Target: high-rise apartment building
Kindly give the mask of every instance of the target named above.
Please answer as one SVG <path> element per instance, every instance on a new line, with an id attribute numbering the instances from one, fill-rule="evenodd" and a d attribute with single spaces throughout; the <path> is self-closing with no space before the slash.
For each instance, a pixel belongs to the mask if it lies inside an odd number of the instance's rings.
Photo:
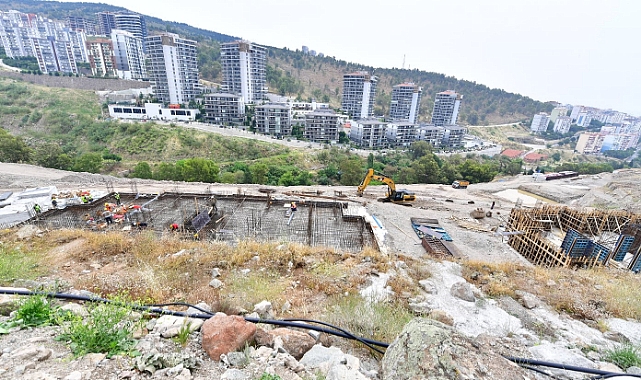
<path id="1" fill-rule="evenodd" d="M 544 112 L 542 112 L 535 115 L 534 116 L 532 120 L 531 127 L 531 132 L 534 133 L 542 133 L 547 131 L 548 126 L 550 119 L 549 115 Z"/>
<path id="2" fill-rule="evenodd" d="M 221 45 L 221 61 L 223 77 L 223 88 L 225 92 L 233 94 L 240 95 L 245 103 L 255 103 L 263 100 L 267 92 L 265 67 L 266 63 L 266 56 L 267 52 L 266 48 L 246 41 L 235 41 L 233 42 L 225 43 Z"/>
<path id="3" fill-rule="evenodd" d="M 349 115 L 352 119 L 357 120 L 373 116 L 374 105 L 377 81 L 377 77 L 370 75 L 366 70 L 352 73 L 345 74 L 343 78 L 343 92 L 342 97 L 341 110 Z"/>
<path id="4" fill-rule="evenodd" d="M 115 29 L 127 31 L 131 33 L 136 37 L 142 40 L 148 36 L 146 22 L 144 16 L 138 14 L 126 13 L 117 13 L 114 17 L 115 25 Z"/>
<path id="5" fill-rule="evenodd" d="M 417 123 L 422 92 L 422 88 L 412 83 L 403 83 L 393 87 L 390 106 L 390 119 L 393 121 L 408 121 L 412 123 Z"/>
<path id="6" fill-rule="evenodd" d="M 162 102 L 176 104 L 185 104 L 200 94 L 200 90 L 197 61 L 197 48 L 196 41 L 180 38 L 177 34 L 165 33 L 158 35 L 148 36 L 145 40 L 147 48 L 149 65 L 147 68 L 150 78 L 153 82 L 154 95 Z"/>
<path id="7" fill-rule="evenodd" d="M 108 38 L 91 36 L 93 37 L 87 37 L 86 43 L 86 47 L 93 76 L 117 76 L 116 63 L 112 40 Z"/>
<path id="8" fill-rule="evenodd" d="M 71 30 L 76 31 L 81 31 L 91 36 L 96 35 L 96 28 L 95 21 L 93 20 L 78 16 L 67 16 L 67 25 Z"/>
<path id="9" fill-rule="evenodd" d="M 40 70 L 44 73 L 54 72 L 77 73 L 77 62 L 88 62 L 85 41 L 85 32 L 72 30 L 63 23 L 54 21 L 32 14 L 26 14 L 16 11 L 0 12 L 0 40 L 5 50 L 6 55 L 11 58 L 29 56 L 37 57 Z"/>
<path id="10" fill-rule="evenodd" d="M 431 124 L 434 124 L 435 126 L 456 125 L 458 117 L 461 101 L 463 96 L 451 90 L 447 90 L 436 94 L 432 115 Z"/>
<path id="11" fill-rule="evenodd" d="M 115 14 L 111 12 L 100 12 L 96 14 L 96 32 L 101 35 L 107 36 L 111 35 L 112 29 L 116 29 L 115 20 Z"/>
<path id="12" fill-rule="evenodd" d="M 552 123 L 556 123 L 558 117 L 565 116 L 567 116 L 568 109 L 565 107 L 555 107 L 551 112 L 550 116 L 550 120 Z"/>
<path id="13" fill-rule="evenodd" d="M 111 39 L 113 47 L 117 72 L 118 77 L 122 79 L 129 79 L 138 80 L 147 78 L 148 76 L 144 52 L 143 51 L 143 43 L 141 39 L 136 37 L 131 33 L 123 30 L 113 29 L 111 33 Z"/>
<path id="14" fill-rule="evenodd" d="M 555 123 L 554 121 L 553 131 L 559 133 L 564 134 L 569 132 L 571 125 L 571 117 L 567 116 L 557 116 Z"/>

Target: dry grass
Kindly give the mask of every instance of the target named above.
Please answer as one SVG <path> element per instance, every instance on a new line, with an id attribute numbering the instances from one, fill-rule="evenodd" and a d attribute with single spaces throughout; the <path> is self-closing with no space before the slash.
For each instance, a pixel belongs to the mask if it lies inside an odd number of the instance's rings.
<path id="1" fill-rule="evenodd" d="M 497 297 L 505 295 L 515 297 L 515 290 L 524 290 L 534 294 L 557 310 L 566 312 L 577 318 L 596 321 L 609 317 L 630 318 L 641 320 L 641 295 L 638 291 L 641 284 L 641 279 L 631 272 L 610 268 L 599 267 L 591 269 L 525 267 L 509 263 L 493 264 L 478 262 L 465 262 L 463 274 L 466 279 L 480 287 L 490 296 Z"/>

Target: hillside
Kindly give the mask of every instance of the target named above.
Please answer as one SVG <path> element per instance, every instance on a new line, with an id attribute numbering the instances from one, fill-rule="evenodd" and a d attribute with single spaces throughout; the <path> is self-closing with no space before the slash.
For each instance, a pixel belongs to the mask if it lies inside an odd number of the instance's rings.
<path id="1" fill-rule="evenodd" d="M 423 98 L 420 115 L 421 121 L 429 121 L 435 93 L 449 89 L 457 91 L 464 95 L 459 121 L 465 125 L 488 125 L 529 120 L 534 113 L 553 109 L 551 104 L 537 101 L 522 95 L 510 93 L 500 89 L 492 89 L 484 85 L 432 72 L 391 68 L 375 68 L 362 63 L 345 62 L 338 57 L 314 57 L 306 55 L 299 51 L 269 47 L 268 68 L 269 75 L 268 84 L 271 90 L 285 95 L 296 96 L 302 99 L 315 98 L 319 101 L 329 101 L 333 107 L 339 107 L 342 88 L 342 75 L 347 72 L 359 69 L 364 69 L 375 73 L 379 78 L 376 102 L 376 114 L 385 114 L 388 110 L 392 86 L 405 81 L 411 81 L 423 86 Z M 162 20 L 154 17 L 147 16 L 149 30 L 174 32 L 200 42 L 199 65 L 202 79 L 220 83 L 219 43 L 234 40 L 235 37 L 190 26 L 186 24 Z M 68 14 L 91 17 L 98 11 L 121 11 L 126 9 L 105 4 L 45 2 L 30 0 L 0 0 L 0 8 L 7 10 L 11 9 L 42 14 L 54 19 L 65 20 Z"/>

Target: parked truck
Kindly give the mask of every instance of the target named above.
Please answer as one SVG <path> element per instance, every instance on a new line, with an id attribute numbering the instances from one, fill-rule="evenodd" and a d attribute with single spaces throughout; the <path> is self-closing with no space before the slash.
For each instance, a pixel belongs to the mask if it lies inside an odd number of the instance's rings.
<path id="1" fill-rule="evenodd" d="M 452 187 L 458 189 L 466 189 L 470 183 L 468 182 L 470 181 L 461 180 L 457 180 L 452 183 Z"/>

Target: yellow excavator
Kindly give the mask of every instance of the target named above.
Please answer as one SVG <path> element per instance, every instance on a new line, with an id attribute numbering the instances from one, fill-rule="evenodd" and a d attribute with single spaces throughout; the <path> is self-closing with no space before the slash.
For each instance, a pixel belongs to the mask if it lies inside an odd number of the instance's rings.
<path id="1" fill-rule="evenodd" d="M 374 171 L 371 167 L 366 174 L 358 188 L 357 193 L 358 196 L 362 196 L 366 188 L 373 179 L 384 183 L 389 187 L 385 198 L 379 198 L 378 201 L 385 202 L 389 202 L 411 206 L 411 202 L 416 200 L 415 194 L 405 190 L 397 190 L 394 181 L 390 178 L 382 174 L 374 172 Z"/>

